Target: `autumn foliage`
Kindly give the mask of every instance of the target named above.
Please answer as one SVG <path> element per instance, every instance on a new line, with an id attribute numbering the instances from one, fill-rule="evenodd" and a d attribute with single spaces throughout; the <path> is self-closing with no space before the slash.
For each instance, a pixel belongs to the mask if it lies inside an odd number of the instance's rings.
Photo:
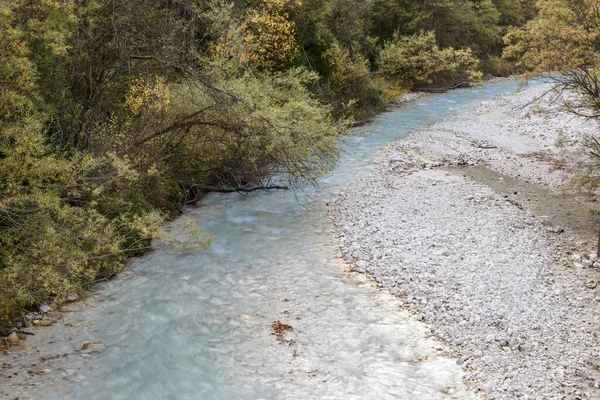
<path id="1" fill-rule="evenodd" d="M 561 101 L 565 109 L 577 115 L 596 120 L 600 119 L 600 2 L 592 0 L 539 0 L 537 4 L 539 9 L 539 15 L 521 28 L 511 30 L 505 39 L 507 46 L 503 53 L 505 58 L 515 61 L 532 76 L 542 76 L 554 83 L 554 90 L 550 93 Z M 600 173 L 598 172 L 600 164 L 600 146 L 597 138 L 589 138 L 587 143 L 590 156 L 589 161 L 576 180 L 576 187 L 597 190 L 600 186 Z"/>
<path id="2" fill-rule="evenodd" d="M 261 8 L 249 10 L 240 30 L 243 37 L 244 48 L 242 55 L 243 60 L 263 69 L 281 69 L 290 64 L 298 54 L 298 50 L 295 40 L 295 25 L 290 19 L 289 13 L 285 11 L 289 6 L 301 7 L 301 2 L 290 2 L 282 0 L 265 0 Z"/>

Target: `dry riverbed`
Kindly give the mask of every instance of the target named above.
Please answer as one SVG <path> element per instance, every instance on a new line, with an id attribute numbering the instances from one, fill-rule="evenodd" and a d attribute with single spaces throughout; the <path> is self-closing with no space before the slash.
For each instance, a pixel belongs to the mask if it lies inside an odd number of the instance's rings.
<path id="1" fill-rule="evenodd" d="M 530 104 L 533 99 L 547 90 L 547 86 L 536 86 L 483 103 L 474 111 L 447 119 L 393 144 L 386 161 L 375 174 L 353 186 L 332 204 L 332 216 L 338 228 L 343 256 L 359 270 L 371 274 L 382 285 L 401 297 L 403 304 L 430 325 L 435 334 L 449 344 L 466 373 L 465 380 L 469 387 L 490 399 L 575 399 L 600 398 L 600 338 L 600 293 L 596 283 L 600 276 L 600 265 L 594 255 L 597 223 L 586 211 L 598 201 L 592 195 L 564 195 L 563 189 L 577 172 L 586 155 L 581 147 L 586 136 L 596 132 L 597 125 L 558 111 L 549 100 Z"/>

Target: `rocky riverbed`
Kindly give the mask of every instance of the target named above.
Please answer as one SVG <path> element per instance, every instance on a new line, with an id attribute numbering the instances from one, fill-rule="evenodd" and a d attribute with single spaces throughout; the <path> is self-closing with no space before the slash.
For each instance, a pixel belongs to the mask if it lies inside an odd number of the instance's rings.
<path id="1" fill-rule="evenodd" d="M 432 332 L 449 344 L 466 373 L 465 382 L 488 399 L 575 399 L 600 398 L 600 296 L 596 282 L 600 275 L 594 251 L 595 221 L 587 215 L 587 207 L 597 200 L 591 195 L 564 196 L 561 191 L 581 169 L 585 154 L 581 147 L 586 136 L 596 132 L 597 125 L 559 111 L 550 98 L 531 103 L 549 88 L 541 85 L 483 103 L 474 111 L 444 120 L 393 144 L 386 160 L 377 172 L 348 189 L 331 206 L 331 214 L 338 228 L 342 255 L 360 271 L 370 274 L 383 286 L 399 296 L 406 307 L 431 326 Z"/>

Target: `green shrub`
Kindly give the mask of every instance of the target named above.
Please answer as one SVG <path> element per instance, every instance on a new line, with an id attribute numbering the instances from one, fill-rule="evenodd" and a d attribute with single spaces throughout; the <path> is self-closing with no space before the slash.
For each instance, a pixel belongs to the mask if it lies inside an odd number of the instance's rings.
<path id="1" fill-rule="evenodd" d="M 480 81 L 481 73 L 477 70 L 478 62 L 469 49 L 463 50 L 456 50 L 452 48 L 441 49 L 437 46 L 434 32 L 429 32 L 410 36 L 402 36 L 395 34 L 392 40 L 386 42 L 381 50 L 378 61 L 379 71 L 384 74 L 397 80 L 409 88 L 429 85 L 440 86 L 457 86 L 466 83 Z"/>
<path id="2" fill-rule="evenodd" d="M 491 56 L 483 61 L 482 59 L 481 65 L 481 69 L 485 74 L 490 75 L 496 77 L 508 77 L 513 75 L 517 73 L 517 69 L 514 63 L 497 56 Z"/>

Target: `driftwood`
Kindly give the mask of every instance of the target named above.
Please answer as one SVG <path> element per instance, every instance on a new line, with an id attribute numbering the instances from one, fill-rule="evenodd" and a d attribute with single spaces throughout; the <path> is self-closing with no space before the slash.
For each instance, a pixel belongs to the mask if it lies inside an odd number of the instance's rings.
<path id="1" fill-rule="evenodd" d="M 445 93 L 450 89 L 446 88 L 426 87 L 419 87 L 415 90 L 422 92 L 429 93 Z"/>
<path id="2" fill-rule="evenodd" d="M 248 193 L 257 191 L 268 190 L 289 190 L 289 187 L 285 186 L 275 185 L 257 186 L 245 187 L 240 187 L 228 188 L 209 186 L 195 185 L 190 186 L 200 192 L 209 193 L 209 192 L 224 193 Z"/>
<path id="3" fill-rule="evenodd" d="M 372 118 L 368 118 L 368 119 L 357 121 L 353 121 L 350 125 L 351 128 L 355 128 L 363 126 L 369 123 L 373 122 L 374 119 Z"/>
<path id="4" fill-rule="evenodd" d="M 4 337 L 14 332 L 19 334 L 35 336 L 35 333 L 30 332 L 21 330 L 19 329 L 15 329 L 5 325 L 0 325 L 0 337 Z"/>
<path id="5" fill-rule="evenodd" d="M 450 90 L 462 88 L 467 88 L 471 87 L 471 82 L 467 81 L 463 81 L 465 82 L 459 82 L 452 86 L 448 87 L 417 87 L 416 90 L 428 93 L 445 93 Z"/>
<path id="6" fill-rule="evenodd" d="M 179 205 L 179 211 L 182 212 L 184 206 L 196 204 L 206 193 L 241 193 L 245 194 L 257 191 L 270 190 L 289 190 L 289 187 L 281 185 L 261 185 L 249 186 L 229 187 L 209 186 L 193 184 L 187 184 L 180 181 L 180 185 L 184 192 L 184 196 Z"/>

